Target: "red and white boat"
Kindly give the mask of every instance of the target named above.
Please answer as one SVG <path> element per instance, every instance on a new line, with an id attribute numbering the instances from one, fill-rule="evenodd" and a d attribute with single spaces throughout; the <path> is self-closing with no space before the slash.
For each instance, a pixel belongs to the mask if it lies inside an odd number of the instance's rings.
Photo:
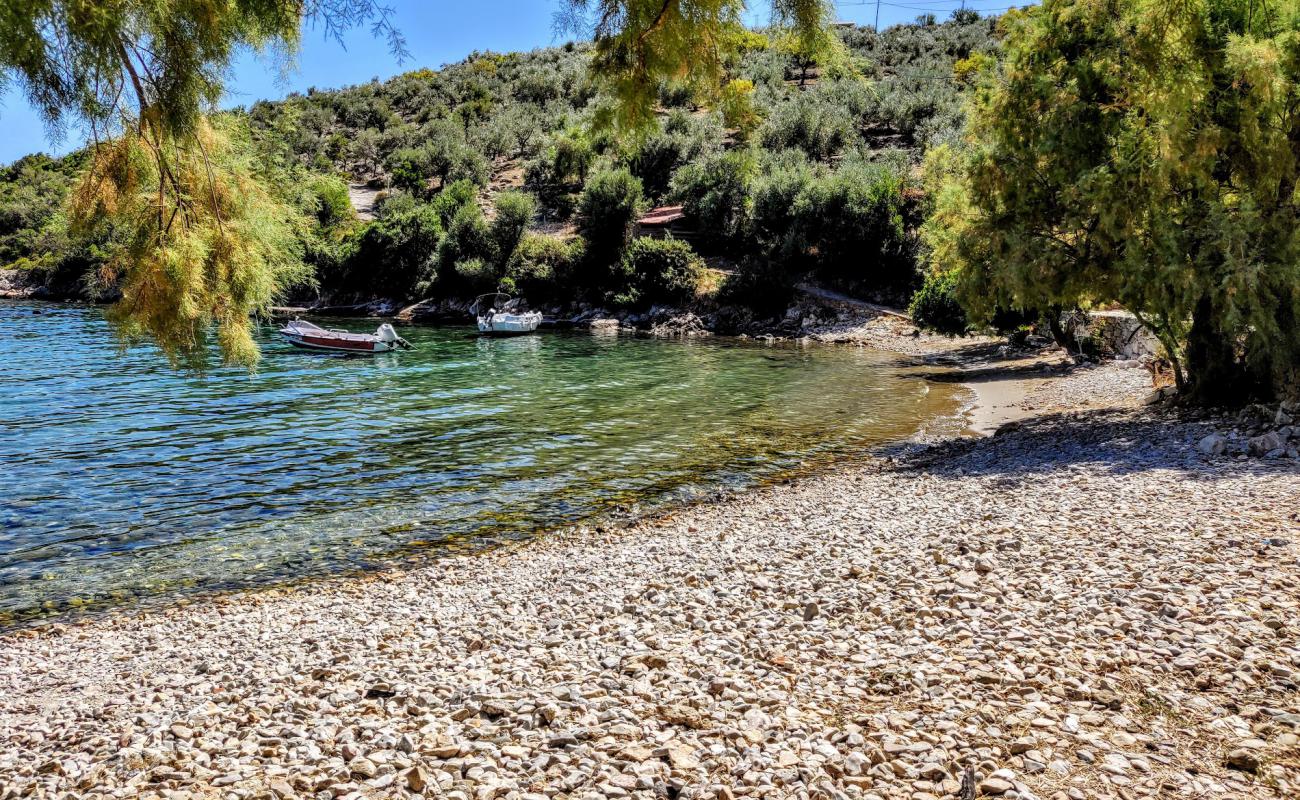
<path id="1" fill-rule="evenodd" d="M 399 336 L 390 324 L 381 324 L 374 334 L 355 333 L 339 329 L 325 329 L 305 320 L 294 319 L 278 331 L 294 346 L 306 349 L 339 352 L 370 354 L 389 352 L 398 349 L 412 349 L 411 345 Z"/>

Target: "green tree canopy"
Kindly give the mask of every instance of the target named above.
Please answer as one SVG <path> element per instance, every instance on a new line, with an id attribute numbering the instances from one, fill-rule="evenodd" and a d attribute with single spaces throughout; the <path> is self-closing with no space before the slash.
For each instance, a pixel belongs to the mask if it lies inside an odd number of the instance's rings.
<path id="1" fill-rule="evenodd" d="M 998 307 L 1027 308 L 1118 302 L 1140 316 L 1162 341 L 1189 396 L 1210 403 L 1256 393 L 1295 394 L 1300 360 L 1300 214 L 1296 192 L 1300 166 L 1300 3 L 1290 0 L 1265 4 L 1245 0 L 1047 0 L 1040 6 L 1004 16 L 1005 59 L 1000 66 L 987 60 L 969 110 L 967 134 L 961 146 L 936 148 L 927 159 L 935 211 L 924 230 L 935 270 L 959 269 L 961 293 L 971 308 L 986 317 Z"/>

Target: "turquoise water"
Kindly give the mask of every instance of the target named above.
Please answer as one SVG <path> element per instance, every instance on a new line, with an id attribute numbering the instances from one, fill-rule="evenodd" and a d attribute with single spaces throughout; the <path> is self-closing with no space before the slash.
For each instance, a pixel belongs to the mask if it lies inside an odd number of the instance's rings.
<path id="1" fill-rule="evenodd" d="M 764 346 L 720 339 L 672 340 L 556 332 L 511 339 L 483 339 L 467 328 L 398 327 L 418 350 L 370 357 L 346 357 L 298 352 L 263 329 L 264 360 L 256 373 L 223 367 L 202 375 L 175 371 L 149 346 L 119 351 L 100 309 L 0 301 L 0 471 L 9 483 L 0 498 L 0 622 L 184 591 L 220 589 L 379 566 L 421 554 L 524 535 L 619 508 L 652 506 L 775 476 L 807 462 L 905 436 L 951 407 L 950 389 L 909 377 L 885 355 L 847 347 Z M 373 321 L 337 322 L 357 330 L 373 330 Z"/>

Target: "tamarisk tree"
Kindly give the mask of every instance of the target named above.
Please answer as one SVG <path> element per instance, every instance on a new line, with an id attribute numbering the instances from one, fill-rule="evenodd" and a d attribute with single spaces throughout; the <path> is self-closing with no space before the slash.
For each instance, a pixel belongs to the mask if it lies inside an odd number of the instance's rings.
<path id="1" fill-rule="evenodd" d="M 557 15 L 557 29 L 593 35 L 596 47 L 592 68 L 618 101 L 610 110 L 613 118 L 600 120 L 626 130 L 642 132 L 652 126 L 659 85 L 666 81 L 688 88 L 697 99 L 706 102 L 723 101 L 734 108 L 744 83 L 727 81 L 727 58 L 743 46 L 750 36 L 742 21 L 746 0 L 561 0 L 561 10 Z M 791 48 L 830 59 L 843 45 L 827 31 L 834 14 L 834 5 L 828 0 L 772 0 L 772 26 L 788 34 Z"/>
<path id="2" fill-rule="evenodd" d="M 265 311 L 282 288 L 304 277 L 305 268 L 295 248 L 294 226 L 301 222 L 289 205 L 263 186 L 245 133 L 231 120 L 213 121 L 204 114 L 221 99 L 224 73 L 239 48 L 271 48 L 287 53 L 296 47 L 303 18 L 317 18 L 335 33 L 366 20 L 389 32 L 399 50 L 402 42 L 386 23 L 385 10 L 366 0 L 9 0 L 0 4 L 0 77 L 16 82 L 55 132 L 72 124 L 85 128 L 91 139 L 89 165 L 71 197 L 70 219 L 76 232 L 100 235 L 106 242 L 102 279 L 120 289 L 122 297 L 111 314 L 128 340 L 148 335 L 174 360 L 201 357 L 207 332 L 213 328 L 226 360 L 250 364 L 258 359 L 249 317 Z"/>
<path id="3" fill-rule="evenodd" d="M 1232 402 L 1254 395 L 1295 395 L 1300 379 L 1300 212 L 1296 195 L 1300 166 L 1300 3 L 1292 0 L 1047 0 L 1040 5 L 1002 18 L 1005 59 L 983 61 L 969 107 L 965 142 L 937 149 L 928 156 L 934 210 L 923 231 L 935 270 L 958 272 L 959 293 L 977 317 L 1001 308 L 1039 308 L 1118 302 L 1134 312 L 1164 345 L 1184 395 L 1200 402 Z"/>

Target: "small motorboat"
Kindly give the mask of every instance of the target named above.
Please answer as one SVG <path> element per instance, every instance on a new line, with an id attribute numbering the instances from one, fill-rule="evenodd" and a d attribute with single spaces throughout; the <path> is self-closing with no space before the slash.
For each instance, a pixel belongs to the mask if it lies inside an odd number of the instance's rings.
<path id="1" fill-rule="evenodd" d="M 296 318 L 280 329 L 279 333 L 295 346 L 306 349 L 348 353 L 371 354 L 389 352 L 398 349 L 413 349 L 412 345 L 398 335 L 389 323 L 381 324 L 374 334 L 356 333 L 338 329 L 326 329 L 307 321 Z"/>
<path id="2" fill-rule="evenodd" d="M 488 335 L 514 335 L 535 332 L 544 318 L 539 311 L 525 311 L 523 300 L 504 293 L 490 293 L 478 297 L 470 309 L 471 313 L 475 313 L 479 332 Z"/>

